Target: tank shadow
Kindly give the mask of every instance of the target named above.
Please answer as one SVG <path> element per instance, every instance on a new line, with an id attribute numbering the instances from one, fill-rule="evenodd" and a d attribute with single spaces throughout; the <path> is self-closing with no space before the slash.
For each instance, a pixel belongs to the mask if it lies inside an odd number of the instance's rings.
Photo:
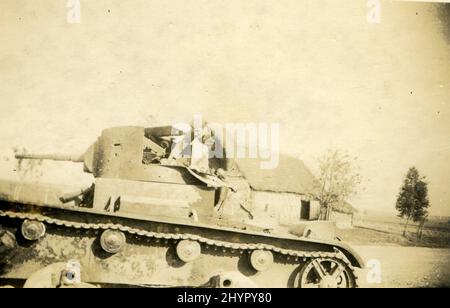
<path id="1" fill-rule="evenodd" d="M 238 264 L 238 269 L 243 275 L 248 276 L 252 276 L 256 274 L 257 274 L 258 271 L 254 269 L 251 265 L 250 260 L 250 256 L 248 253 L 244 253 L 239 257 Z"/>
<path id="2" fill-rule="evenodd" d="M 287 284 L 287 287 L 290 288 L 297 288 L 299 284 L 299 281 L 298 281 L 301 269 L 303 268 L 303 264 L 299 266 L 290 274 Z"/>
<path id="3" fill-rule="evenodd" d="M 178 256 L 177 255 L 175 246 L 169 246 L 166 252 L 166 260 L 169 266 L 176 268 L 179 268 L 185 265 L 186 264 L 184 261 L 180 260 Z"/>
<path id="4" fill-rule="evenodd" d="M 101 245 L 100 244 L 100 236 L 97 236 L 94 240 L 91 246 L 91 251 L 94 256 L 102 260 L 108 259 L 110 257 L 114 255 L 114 254 L 109 253 L 102 249 Z"/>

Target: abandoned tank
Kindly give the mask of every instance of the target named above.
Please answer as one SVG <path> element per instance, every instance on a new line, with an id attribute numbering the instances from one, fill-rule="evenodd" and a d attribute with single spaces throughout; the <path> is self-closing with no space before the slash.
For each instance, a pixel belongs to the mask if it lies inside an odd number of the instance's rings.
<path id="1" fill-rule="evenodd" d="M 228 157 L 212 157 L 211 152 L 211 138 L 215 147 L 223 145 L 211 129 L 194 127 L 189 131 L 166 127 L 115 127 L 103 130 L 100 136 L 83 155 L 51 155 L 17 154 L 17 160 L 56 160 L 83 163 L 85 172 L 93 174 L 93 184 L 86 187 L 18 181 L 0 181 L 0 285 L 13 281 L 25 281 L 25 287 L 102 286 L 110 285 L 204 287 L 334 287 L 352 288 L 357 286 L 355 270 L 363 266 L 363 261 L 352 248 L 335 237 L 333 222 L 318 221 L 318 204 L 305 194 L 305 177 L 313 178 L 303 164 L 265 171 L 257 166 L 254 159 L 232 159 Z M 298 215 L 282 211 L 290 206 Z M 283 218 L 289 222 L 283 225 Z"/>

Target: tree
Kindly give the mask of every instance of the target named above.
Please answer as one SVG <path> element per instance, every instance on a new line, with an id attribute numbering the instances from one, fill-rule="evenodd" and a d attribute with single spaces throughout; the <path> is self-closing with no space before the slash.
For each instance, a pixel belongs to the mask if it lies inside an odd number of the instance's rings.
<path id="1" fill-rule="evenodd" d="M 342 205 L 351 197 L 356 194 L 356 189 L 362 180 L 356 162 L 356 158 L 351 158 L 348 153 L 339 149 L 330 149 L 319 158 L 319 174 L 318 179 L 313 190 L 313 197 L 319 201 L 321 206 L 321 220 L 329 220 L 332 210 L 337 206 Z"/>
<path id="2" fill-rule="evenodd" d="M 405 236 L 407 227 L 410 220 L 416 222 L 425 218 L 428 214 L 427 210 L 430 205 L 429 203 L 427 182 L 425 181 L 425 177 L 420 176 L 416 167 L 410 167 L 407 173 L 397 198 L 396 208 L 399 212 L 399 217 L 406 218 L 405 228 L 404 226 L 403 236 Z"/>
<path id="3" fill-rule="evenodd" d="M 417 229 L 417 237 L 418 239 L 422 239 L 423 233 L 423 229 L 425 224 L 428 220 L 428 215 L 425 215 L 424 217 L 420 219 L 420 222 Z"/>

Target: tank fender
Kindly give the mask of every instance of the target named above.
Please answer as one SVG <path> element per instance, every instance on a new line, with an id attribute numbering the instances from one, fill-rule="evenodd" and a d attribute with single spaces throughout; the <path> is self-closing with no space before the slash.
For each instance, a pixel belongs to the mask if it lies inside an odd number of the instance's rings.
<path id="1" fill-rule="evenodd" d="M 339 243 L 339 245 L 334 245 L 334 249 L 342 253 L 350 262 L 352 266 L 360 268 L 364 268 L 365 266 L 365 262 L 363 258 L 356 251 L 356 250 L 349 245 L 344 243 Z"/>

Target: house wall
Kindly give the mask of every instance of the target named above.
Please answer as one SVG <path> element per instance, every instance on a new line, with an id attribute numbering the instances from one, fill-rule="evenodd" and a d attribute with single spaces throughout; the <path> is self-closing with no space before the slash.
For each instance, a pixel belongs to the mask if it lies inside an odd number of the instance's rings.
<path id="1" fill-rule="evenodd" d="M 352 214 L 346 214 L 338 212 L 333 211 L 331 214 L 331 215 L 330 219 L 335 222 L 337 227 L 341 229 L 345 229 L 352 228 Z"/>
<path id="2" fill-rule="evenodd" d="M 301 216 L 302 200 L 307 202 L 302 205 L 310 207 L 309 213 L 310 211 L 309 219 L 317 219 L 319 210 L 318 202 L 314 201 L 311 201 L 307 196 L 298 194 L 290 193 L 267 192 L 263 191 L 252 191 L 251 195 L 252 203 L 252 210 L 256 218 L 267 216 L 277 221 L 281 225 L 287 225 L 301 221 Z"/>

